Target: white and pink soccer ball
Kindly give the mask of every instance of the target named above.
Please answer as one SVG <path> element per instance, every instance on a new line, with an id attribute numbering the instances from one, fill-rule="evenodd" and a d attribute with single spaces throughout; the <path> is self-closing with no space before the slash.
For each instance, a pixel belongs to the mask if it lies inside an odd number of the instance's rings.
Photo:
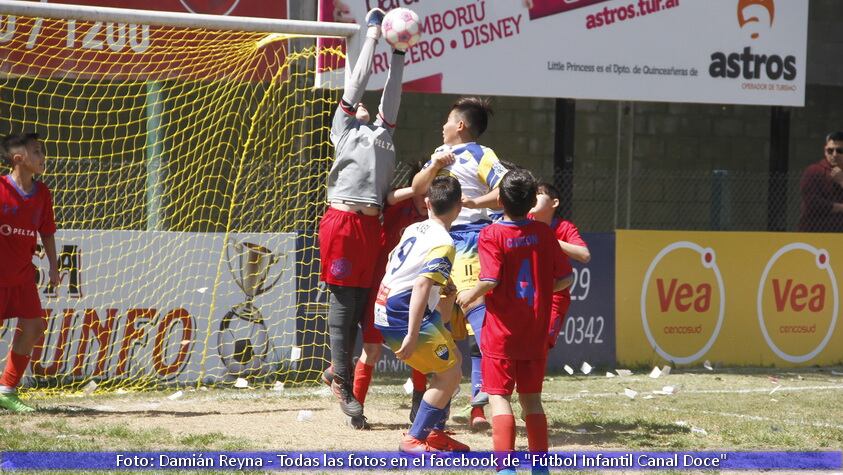
<path id="1" fill-rule="evenodd" d="M 382 23 L 382 33 L 387 42 L 395 49 L 405 51 L 417 43 L 421 37 L 421 25 L 418 15 L 414 12 L 406 8 L 396 8 L 388 12 L 385 16 Z"/>

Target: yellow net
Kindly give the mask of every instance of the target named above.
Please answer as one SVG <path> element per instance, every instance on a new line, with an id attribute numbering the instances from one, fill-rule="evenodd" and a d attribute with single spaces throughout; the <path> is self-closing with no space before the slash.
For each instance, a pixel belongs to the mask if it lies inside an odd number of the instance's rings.
<path id="1" fill-rule="evenodd" d="M 70 390 L 86 387 L 145 389 L 177 384 L 270 384 L 315 381 L 326 362 L 324 298 L 317 288 L 319 266 L 315 232 L 324 206 L 325 179 L 332 153 L 328 139 L 331 117 L 339 92 L 312 88 L 317 54 L 314 47 L 292 48 L 289 38 L 254 33 L 2 16 L 0 26 L 0 133 L 36 131 L 44 138 L 49 167 L 42 179 L 53 192 L 62 283 L 57 289 L 47 288 L 47 261 L 41 251 L 33 258 L 49 328 L 36 349 L 24 385 L 30 387 Z M 0 332 L 0 355 L 8 354 L 14 321 L 5 321 Z M 339 56 L 338 49 L 319 53 Z"/>

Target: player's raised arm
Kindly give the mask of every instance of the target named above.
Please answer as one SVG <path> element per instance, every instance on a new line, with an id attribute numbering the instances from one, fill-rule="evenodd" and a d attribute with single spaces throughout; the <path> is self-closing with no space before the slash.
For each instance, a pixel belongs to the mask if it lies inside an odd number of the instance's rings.
<path id="1" fill-rule="evenodd" d="M 370 10 L 366 17 L 367 29 L 366 36 L 360 53 L 348 82 L 345 86 L 345 88 L 342 98 L 341 106 L 354 109 L 362 98 L 367 84 L 372 72 L 374 60 L 375 48 L 381 35 L 380 27 L 384 14 L 383 10 L 377 9 Z"/>
<path id="2" fill-rule="evenodd" d="M 394 50 L 391 58 L 390 67 L 386 83 L 382 94 L 378 117 L 374 123 L 377 126 L 386 126 L 387 130 L 393 131 L 396 125 L 401 98 L 404 63 L 404 51 Z"/>

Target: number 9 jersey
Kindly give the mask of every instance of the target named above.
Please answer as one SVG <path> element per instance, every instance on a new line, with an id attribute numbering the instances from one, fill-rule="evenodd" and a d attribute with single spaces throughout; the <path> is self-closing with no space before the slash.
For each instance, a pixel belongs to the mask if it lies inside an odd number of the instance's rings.
<path id="1" fill-rule="evenodd" d="M 405 230 L 400 242 L 390 254 L 384 277 L 380 286 L 375 306 L 375 326 L 380 329 L 408 329 L 410 299 L 415 280 L 420 276 L 431 279 L 435 284 L 430 294 L 422 321 L 423 324 L 430 318 L 439 300 L 439 289 L 446 284 L 450 276 L 455 254 L 453 241 L 447 230 L 435 221 L 428 220 L 411 225 Z"/>

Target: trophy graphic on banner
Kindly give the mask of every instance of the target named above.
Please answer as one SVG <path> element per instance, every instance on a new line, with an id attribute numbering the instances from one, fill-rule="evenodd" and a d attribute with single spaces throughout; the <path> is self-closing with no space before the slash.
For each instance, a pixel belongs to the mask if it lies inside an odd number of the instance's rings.
<path id="1" fill-rule="evenodd" d="M 271 372 L 279 361 L 276 357 L 264 317 L 254 303 L 256 297 L 269 291 L 283 276 L 286 259 L 285 255 L 277 255 L 265 247 L 249 242 L 232 240 L 226 248 L 226 261 L 235 282 L 242 290 L 246 297 L 245 301 L 232 307 L 223 318 L 220 324 L 217 340 L 218 351 L 226 370 L 226 378 L 253 376 L 265 376 Z M 270 278 L 273 271 L 278 274 Z"/>

